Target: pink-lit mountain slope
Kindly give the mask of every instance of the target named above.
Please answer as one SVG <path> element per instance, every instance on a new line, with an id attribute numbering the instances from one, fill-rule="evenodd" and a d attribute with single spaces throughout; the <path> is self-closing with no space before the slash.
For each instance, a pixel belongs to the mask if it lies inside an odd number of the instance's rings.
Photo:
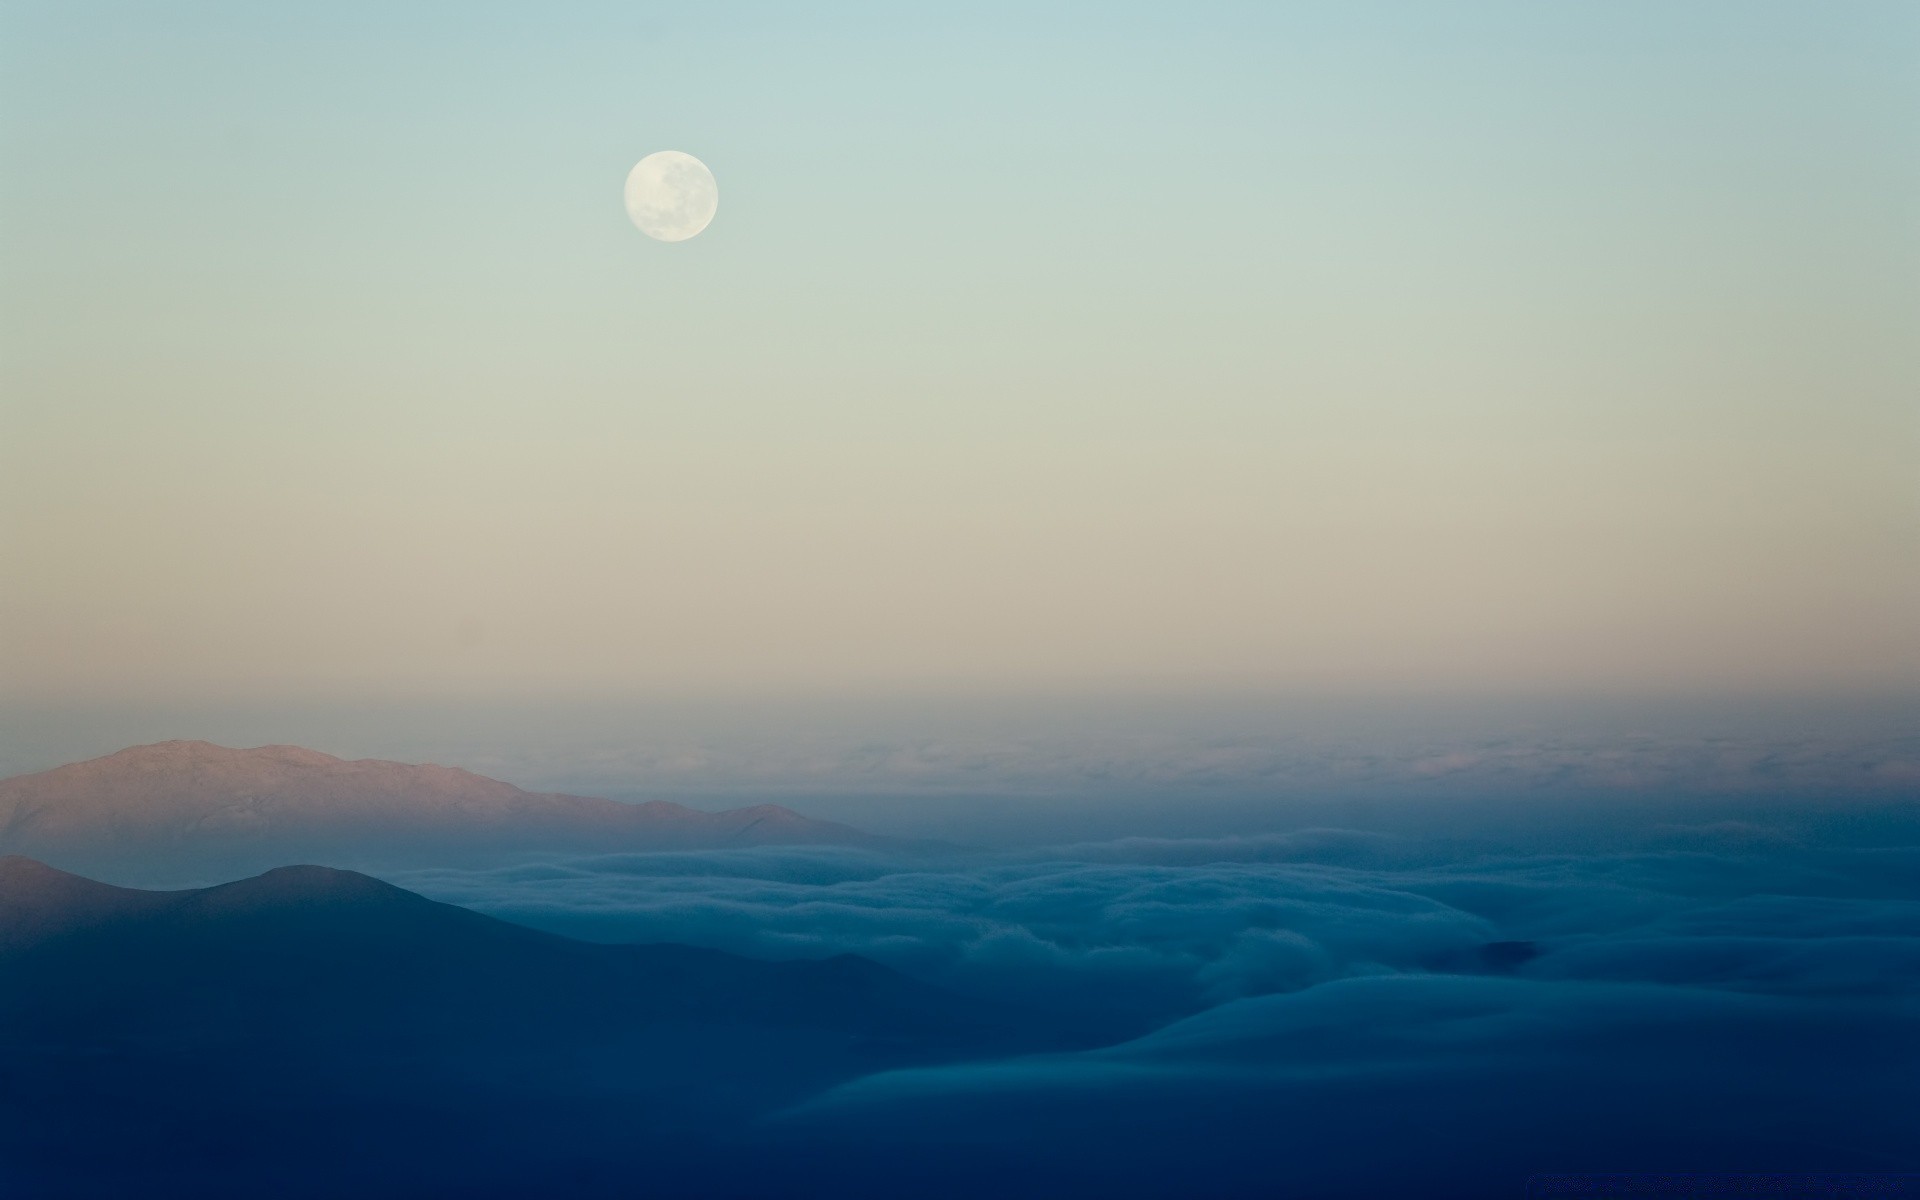
<path id="1" fill-rule="evenodd" d="M 266 866 L 295 861 L 390 861 L 418 865 L 540 853 L 604 853 L 767 845 L 859 845 L 877 841 L 865 833 L 769 804 L 710 813 L 663 801 L 640 803 L 528 791 L 456 768 L 372 760 L 349 761 L 290 745 L 235 750 L 198 741 L 171 740 L 0 782 L 0 853 L 26 854 L 69 865 L 146 864 L 165 876 L 168 862 L 232 863 L 237 857 Z"/>

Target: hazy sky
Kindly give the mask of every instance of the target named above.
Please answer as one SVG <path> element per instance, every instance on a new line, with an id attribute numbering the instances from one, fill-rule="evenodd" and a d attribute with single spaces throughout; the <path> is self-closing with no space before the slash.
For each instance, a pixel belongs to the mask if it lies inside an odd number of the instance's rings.
<path id="1" fill-rule="evenodd" d="M 794 6 L 9 3 L 0 25 L 0 688 L 14 699 L 357 695 L 1252 689 L 1795 692 L 1920 687 L 1920 7 L 1892 4 Z M 623 176 L 641 155 L 669 147 L 701 156 L 720 181 L 720 213 L 702 236 L 673 246 L 641 237 L 621 211 Z"/>

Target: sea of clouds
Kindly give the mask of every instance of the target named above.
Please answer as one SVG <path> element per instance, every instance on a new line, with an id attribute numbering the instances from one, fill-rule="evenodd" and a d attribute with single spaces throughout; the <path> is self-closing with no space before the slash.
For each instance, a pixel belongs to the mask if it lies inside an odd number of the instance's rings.
<path id="1" fill-rule="evenodd" d="M 1749 820 L 1669 825 L 1626 846 L 1582 849 L 1590 834 L 1532 835 L 1527 848 L 1362 830 L 1320 829 L 1231 838 L 1135 838 L 988 853 L 933 849 L 764 848 L 533 861 L 491 870 L 431 870 L 395 875 L 395 881 L 427 895 L 570 936 L 602 941 L 695 943 L 759 957 L 814 957 L 853 952 L 980 998 L 1065 1007 L 1145 1029 L 1231 1001 L 1289 993 L 1342 980 L 1403 976 L 1501 976 L 1525 981 L 1642 984 L 1764 995 L 1898 997 L 1920 993 L 1920 840 L 1903 810 L 1883 811 L 1879 836 L 1842 838 Z"/>
<path id="2" fill-rule="evenodd" d="M 1066 1015 L 1088 1036 L 1086 1051 L 873 1075 L 807 1101 L 757 1132 L 829 1174 L 864 1163 L 875 1187 L 1038 1195 L 1091 1187 L 1115 1195 L 1262 1193 L 1268 1179 L 1288 1195 L 1521 1195 L 1527 1176 L 1561 1171 L 1920 1172 L 1920 879 L 1920 817 L 1901 804 L 1833 813 L 1805 806 L 1596 834 L 1592 821 L 1467 838 L 1328 827 L 1228 838 L 1131 838 L 993 852 L 792 848 L 547 860 L 487 871 L 423 871 L 395 878 L 406 887 L 523 923 L 592 940 L 689 942 L 767 958 L 859 953 L 1004 1010 Z"/>

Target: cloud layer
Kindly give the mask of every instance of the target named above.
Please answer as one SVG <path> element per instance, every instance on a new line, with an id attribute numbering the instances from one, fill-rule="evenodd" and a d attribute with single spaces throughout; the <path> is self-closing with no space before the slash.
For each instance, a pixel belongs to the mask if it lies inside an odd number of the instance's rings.
<path id="1" fill-rule="evenodd" d="M 1763 825 L 1673 825 L 1642 848 L 1582 853 L 1547 838 L 1524 850 L 1464 852 L 1445 841 L 1330 828 L 1221 839 L 1126 839 L 1012 853 L 968 855 L 810 848 L 619 856 L 532 863 L 490 871 L 428 871 L 397 878 L 424 893 L 538 927 L 596 940 L 689 942 L 769 958 L 858 953 L 975 997 L 1084 1011 L 1136 1033 L 1217 1005 L 1358 978 L 1427 975 L 1510 976 L 1537 982 L 1675 985 L 1771 996 L 1891 997 L 1920 989 L 1920 847 L 1817 844 Z"/>
<path id="2" fill-rule="evenodd" d="M 1131 838 L 989 854 L 794 849 L 613 857 L 409 876 L 408 886 L 531 924 L 589 938 L 694 942 L 762 956 L 863 954 L 988 1003 L 1068 1014 L 1093 1047 L 1084 1051 L 869 1075 L 789 1108 L 742 1135 L 749 1157 L 844 1195 L 1435 1196 L 1523 1195 L 1530 1175 L 1571 1172 L 1920 1172 L 1912 1129 L 1920 1110 L 1920 823 L 1913 809 L 1776 805 L 1737 813 L 1667 808 L 1653 821 L 1546 809 L 1502 831 L 1503 808 L 1485 803 L 1422 833 L 1320 827 L 1229 838 Z"/>

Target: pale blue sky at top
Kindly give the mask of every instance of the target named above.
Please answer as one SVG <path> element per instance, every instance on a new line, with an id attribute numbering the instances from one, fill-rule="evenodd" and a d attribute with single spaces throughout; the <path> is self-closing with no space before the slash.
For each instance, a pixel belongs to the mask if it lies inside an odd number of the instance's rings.
<path id="1" fill-rule="evenodd" d="M 0 546 L 14 562 L 0 660 L 23 693 L 207 692 L 1129 687 L 1882 688 L 1920 684 L 1920 488 L 1913 483 L 1920 337 L 1920 12 L 1905 4 L 1513 5 L 12 5 L 0 20 Z M 621 213 L 621 179 L 637 158 L 668 147 L 698 154 L 719 178 L 719 216 L 690 243 L 651 243 Z"/>

